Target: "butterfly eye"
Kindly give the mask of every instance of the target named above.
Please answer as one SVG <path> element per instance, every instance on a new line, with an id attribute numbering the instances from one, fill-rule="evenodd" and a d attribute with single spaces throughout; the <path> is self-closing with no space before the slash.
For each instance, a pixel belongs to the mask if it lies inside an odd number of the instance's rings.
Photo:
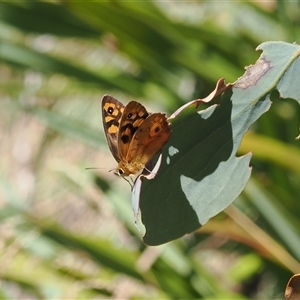
<path id="1" fill-rule="evenodd" d="M 120 168 L 115 170 L 114 171 L 113 173 L 118 176 L 122 176 L 124 173 L 123 169 Z"/>
<path id="2" fill-rule="evenodd" d="M 131 118 L 133 114 L 131 113 L 130 112 L 127 116 L 128 120 L 129 119 Z"/>

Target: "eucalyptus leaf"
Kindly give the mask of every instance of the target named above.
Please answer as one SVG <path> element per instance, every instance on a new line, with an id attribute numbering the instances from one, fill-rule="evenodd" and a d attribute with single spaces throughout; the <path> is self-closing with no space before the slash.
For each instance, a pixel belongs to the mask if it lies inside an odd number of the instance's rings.
<path id="1" fill-rule="evenodd" d="M 264 51 L 255 64 L 247 68 L 245 74 L 231 87 L 223 94 L 221 104 L 211 106 L 203 110 L 189 106 L 185 107 L 172 122 L 172 137 L 163 149 L 163 158 L 161 167 L 155 179 L 149 181 L 144 180 L 141 190 L 140 207 L 142 218 L 146 233 L 143 239 L 146 244 L 153 245 L 158 245 L 172 240 L 194 231 L 205 224 L 208 220 L 223 210 L 234 201 L 244 188 L 250 176 L 251 170 L 249 166 L 251 154 L 240 157 L 235 157 L 243 136 L 253 123 L 271 107 L 270 94 L 276 85 L 281 95 L 299 99 L 298 67 L 299 61 L 298 57 L 299 49 L 298 45 L 279 42 L 268 42 L 260 45 L 257 49 Z"/>

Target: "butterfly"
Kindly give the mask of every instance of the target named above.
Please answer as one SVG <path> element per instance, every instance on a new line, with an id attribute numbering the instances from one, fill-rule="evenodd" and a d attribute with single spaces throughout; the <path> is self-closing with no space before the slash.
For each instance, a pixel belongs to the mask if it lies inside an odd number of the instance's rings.
<path id="1" fill-rule="evenodd" d="M 115 174 L 123 177 L 137 174 L 144 170 L 145 166 L 170 138 L 171 134 L 171 126 L 167 119 L 166 114 L 162 113 L 148 113 L 143 105 L 135 101 L 131 101 L 125 106 L 116 99 L 109 95 L 104 95 L 102 99 L 102 110 L 103 126 L 108 145 L 112 154 L 118 163 L 118 165 L 114 171 Z"/>

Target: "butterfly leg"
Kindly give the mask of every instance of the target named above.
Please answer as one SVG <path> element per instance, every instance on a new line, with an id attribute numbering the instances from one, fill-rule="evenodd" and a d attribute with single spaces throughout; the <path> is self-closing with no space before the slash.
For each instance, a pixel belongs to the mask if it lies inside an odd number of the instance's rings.
<path id="1" fill-rule="evenodd" d="M 121 177 L 127 182 L 128 182 L 131 188 L 131 192 L 133 190 L 134 184 L 134 183 L 131 177 L 130 176 L 131 180 L 131 181 L 126 178 L 127 177 Z"/>

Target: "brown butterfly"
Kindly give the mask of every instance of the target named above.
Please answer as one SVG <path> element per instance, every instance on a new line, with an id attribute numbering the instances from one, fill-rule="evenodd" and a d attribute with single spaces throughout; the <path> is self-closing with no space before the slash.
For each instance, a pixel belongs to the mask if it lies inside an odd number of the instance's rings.
<path id="1" fill-rule="evenodd" d="M 102 113 L 104 130 L 109 148 L 118 163 L 117 167 L 113 172 L 121 177 L 137 174 L 143 170 L 145 166 L 170 138 L 171 132 L 170 124 L 167 120 L 165 113 L 148 113 L 144 106 L 135 101 L 131 101 L 125 106 L 116 99 L 109 95 L 104 95 L 102 99 Z"/>

